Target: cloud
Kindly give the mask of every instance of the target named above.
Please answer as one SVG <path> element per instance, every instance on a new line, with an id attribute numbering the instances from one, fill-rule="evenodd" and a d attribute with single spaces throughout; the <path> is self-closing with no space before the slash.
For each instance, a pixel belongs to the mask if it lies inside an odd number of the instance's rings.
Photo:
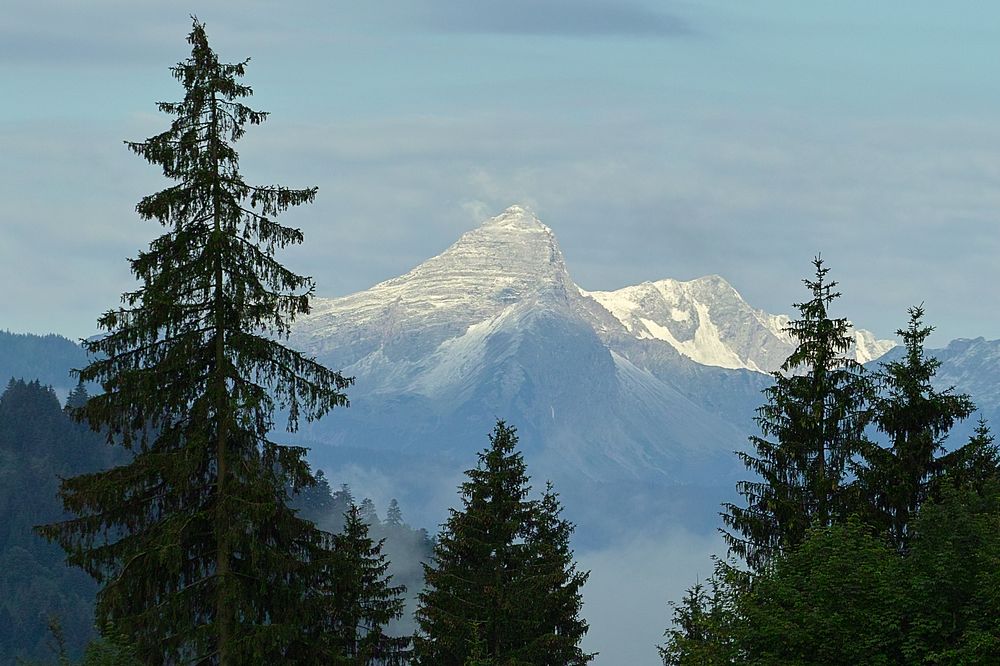
<path id="1" fill-rule="evenodd" d="M 799 279 L 808 274 L 810 257 L 822 250 L 845 294 L 838 310 L 879 335 L 889 335 L 904 322 L 906 306 L 923 301 L 943 343 L 954 337 L 998 336 L 995 316 L 980 306 L 999 275 L 995 257 L 1000 251 L 995 218 L 1000 198 L 991 184 L 1000 176 L 994 157 L 1000 145 L 997 129 L 960 118 L 890 125 L 846 120 L 826 129 L 807 118 L 754 119 L 734 112 L 696 120 L 635 116 L 560 121 L 522 111 L 449 117 L 395 117 L 299 123 L 281 116 L 250 134 L 240 146 L 247 180 L 321 187 L 316 203 L 288 212 L 283 221 L 304 228 L 306 243 L 281 255 L 286 264 L 317 279 L 319 296 L 344 295 L 400 274 L 445 249 L 464 232 L 515 201 L 532 205 L 559 237 L 573 278 L 586 289 L 610 289 L 651 279 L 721 273 L 755 306 L 784 313 L 802 296 Z M 5 220 L 7 269 L 0 268 L 11 294 L 30 292 L 57 307 L 33 310 L 24 301 L 7 296 L 8 325 L 61 331 L 73 335 L 89 335 L 94 316 L 118 298 L 110 274 L 123 275 L 123 258 L 142 246 L 158 229 L 138 222 L 130 210 L 138 197 L 165 184 L 156 171 L 120 147 L 121 136 L 142 136 L 163 123 L 158 117 L 139 127 L 114 129 L 79 126 L 55 133 L 43 124 L 0 128 L 12 164 L 34 166 L 10 170 L 0 187 L 0 212 Z M 53 280 L 36 258 L 49 253 L 56 254 L 67 271 L 101 278 L 87 281 Z M 41 188 L 31 180 L 42 173 L 58 188 Z"/>
<path id="2" fill-rule="evenodd" d="M 581 570 L 591 570 L 590 578 L 583 589 L 584 602 L 583 615 L 589 621 L 590 629 L 582 644 L 585 650 L 599 653 L 594 666 L 661 666 L 656 646 L 663 642 L 663 634 L 670 622 L 672 612 L 668 602 L 678 602 L 687 588 L 712 574 L 713 565 L 711 555 L 726 552 L 719 535 L 697 535 L 678 529 L 665 536 L 657 538 L 640 538 L 626 544 L 580 554 L 576 557 Z"/>
<path id="3" fill-rule="evenodd" d="M 342 295 L 399 274 L 444 249 L 463 232 L 515 201 L 532 205 L 558 235 L 573 278 L 586 289 L 609 289 L 653 279 L 723 273 L 754 306 L 785 313 L 802 297 L 800 279 L 808 274 L 810 257 L 822 251 L 846 297 L 836 307 L 864 327 L 888 336 L 903 322 L 906 306 L 924 300 L 944 342 L 952 337 L 997 336 L 998 330 L 976 326 L 985 287 L 999 273 L 994 258 L 1000 250 L 995 219 L 1000 197 L 991 185 L 1000 174 L 993 157 L 1000 148 L 1000 133 L 990 126 L 958 117 L 890 124 L 846 118 L 831 127 L 809 118 L 786 116 L 764 119 L 733 112 L 691 119 L 633 116 L 586 121 L 552 118 L 508 111 L 502 115 L 468 114 L 460 118 L 377 119 L 259 133 L 268 143 L 247 145 L 248 166 L 251 152 L 281 156 L 281 162 L 266 162 L 267 169 L 302 168 L 290 181 L 313 178 L 321 192 L 307 223 L 308 245 L 301 256 L 315 268 L 322 295 Z M 351 250 L 335 276 L 319 259 L 338 244 Z M 350 268 L 354 251 L 366 256 Z"/>
<path id="4" fill-rule="evenodd" d="M 437 0 L 427 3 L 419 19 L 430 28 L 448 32 L 585 37 L 603 36 L 668 37 L 687 36 L 694 32 L 688 21 L 676 15 L 647 7 L 634 2 L 611 2 L 604 0 L 489 0 L 472 3 L 461 0 Z"/>

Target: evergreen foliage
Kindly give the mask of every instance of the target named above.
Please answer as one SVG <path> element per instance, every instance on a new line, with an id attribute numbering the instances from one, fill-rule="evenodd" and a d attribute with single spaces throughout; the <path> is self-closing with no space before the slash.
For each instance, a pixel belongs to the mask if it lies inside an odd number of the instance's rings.
<path id="1" fill-rule="evenodd" d="M 64 554 L 58 546 L 48 543 L 33 533 L 33 525 L 65 518 L 57 495 L 59 478 L 103 469 L 120 460 L 114 449 L 106 446 L 101 436 L 76 423 L 65 414 L 53 390 L 37 381 L 11 380 L 0 397 L 0 663 L 13 663 L 18 659 L 37 661 L 50 656 L 48 622 L 53 617 L 58 619 L 66 651 L 70 658 L 78 658 L 83 647 L 93 636 L 93 599 L 97 588 L 84 572 L 66 567 Z"/>
<path id="2" fill-rule="evenodd" d="M 866 447 L 864 433 L 868 420 L 864 402 L 870 393 L 870 382 L 860 364 L 847 356 L 852 342 L 847 318 L 830 318 L 829 305 L 841 295 L 834 290 L 837 282 L 827 281 L 828 270 L 818 256 L 815 260 L 815 279 L 804 281 L 812 298 L 796 305 L 800 316 L 785 329 L 798 345 L 774 377 L 774 384 L 763 392 L 768 402 L 760 407 L 755 419 L 762 435 L 749 438 L 756 453 L 736 453 L 759 480 L 739 482 L 737 490 L 746 500 L 745 508 L 728 502 L 722 517 L 729 530 L 723 533 L 731 552 L 745 559 L 752 568 L 762 569 L 770 559 L 802 542 L 809 526 L 825 527 L 847 518 L 854 508 L 852 491 L 845 482 L 850 461 Z"/>
<path id="3" fill-rule="evenodd" d="M 370 526 L 379 524 L 380 522 L 374 503 L 370 498 L 364 498 L 361 503 L 357 508 L 358 513 L 362 521 Z"/>
<path id="4" fill-rule="evenodd" d="M 385 635 L 384 628 L 403 613 L 405 587 L 390 585 L 389 564 L 382 550 L 385 540 L 373 541 L 369 534 L 369 526 L 363 519 L 357 506 L 351 505 L 345 516 L 343 530 L 332 538 L 332 556 L 322 592 L 325 597 L 327 622 L 316 639 L 330 645 L 330 653 L 337 655 L 331 663 L 355 666 L 367 666 L 377 664 L 393 665 L 405 663 L 408 656 L 409 638 L 395 638 Z"/>
<path id="5" fill-rule="evenodd" d="M 382 553 L 390 564 L 387 572 L 397 586 L 405 590 L 404 601 L 408 610 L 399 618 L 392 621 L 386 629 L 394 635 L 412 635 L 414 628 L 412 611 L 416 604 L 416 597 L 423 586 L 423 572 L 422 563 L 431 560 L 433 544 L 425 529 L 415 529 L 404 522 L 398 500 L 390 504 L 386 522 L 367 524 L 368 533 L 373 542 L 382 544 Z M 344 484 L 333 492 L 323 472 L 319 469 L 316 473 L 318 484 L 298 490 L 292 497 L 292 505 L 301 516 L 317 524 L 322 530 L 333 534 L 342 532 L 345 528 L 345 516 L 350 512 L 353 500 L 353 493 L 348 485 Z M 389 519 L 395 513 L 399 523 L 392 523 Z"/>
<path id="6" fill-rule="evenodd" d="M 464 666 L 468 664 L 586 664 L 593 658 L 578 647 L 587 625 L 576 616 L 581 604 L 580 589 L 588 574 L 576 572 L 568 542 L 573 526 L 560 518 L 560 507 L 550 487 L 541 501 L 528 500 L 529 486 L 523 457 L 517 450 L 516 430 L 499 420 L 490 436 L 490 446 L 480 454 L 477 467 L 466 472 L 468 479 L 460 486 L 462 509 L 453 509 L 438 538 L 432 564 L 424 565 L 426 586 L 416 616 L 421 629 L 415 638 L 416 663 L 439 666 Z"/>
<path id="7" fill-rule="evenodd" d="M 688 664 L 993 664 L 1000 659 L 1000 488 L 994 481 L 991 491 L 985 495 L 968 488 L 943 487 L 941 499 L 924 502 L 912 523 L 910 549 L 905 553 L 854 517 L 842 524 L 809 530 L 803 543 L 772 560 L 765 570 L 749 575 L 723 564 L 710 581 L 711 593 L 696 585 L 675 609 L 674 621 L 661 652 L 665 665 Z"/>
<path id="8" fill-rule="evenodd" d="M 997 445 L 987 422 L 981 417 L 973 434 L 966 445 L 944 455 L 940 459 L 941 473 L 930 481 L 930 496 L 935 499 L 939 499 L 944 488 L 951 488 L 957 490 L 966 489 L 980 496 L 989 496 L 1000 479 L 1000 449 Z"/>
<path id="9" fill-rule="evenodd" d="M 297 512 L 299 516 L 314 523 L 323 531 L 329 533 L 339 532 L 343 527 L 343 517 L 350 508 L 351 504 L 350 497 L 339 490 L 333 493 L 323 470 L 317 470 L 315 474 L 316 484 L 295 488 L 288 485 L 287 490 L 290 495 L 290 506 Z"/>
<path id="10" fill-rule="evenodd" d="M 674 610 L 674 623 L 660 652 L 665 664 L 887 664 L 944 663 L 991 664 L 1000 661 L 1000 481 L 1000 453 L 983 419 L 967 444 L 943 455 L 943 440 L 954 425 L 975 409 L 967 396 L 933 388 L 938 361 L 925 355 L 923 344 L 932 329 L 923 324 L 923 308 L 911 308 L 908 328 L 899 331 L 905 352 L 899 360 L 884 363 L 871 381 L 856 365 L 841 358 L 848 347 L 845 320 L 829 320 L 826 307 L 835 295 L 817 258 L 812 301 L 799 306 L 803 318 L 788 329 L 800 343 L 782 371 L 800 370 L 790 378 L 779 373 L 757 420 L 764 435 L 777 441 L 753 438 L 758 456 L 743 455 L 748 467 L 760 475 L 760 483 L 741 483 L 739 489 L 749 502 L 746 510 L 727 504 L 726 522 L 743 536 L 726 535 L 732 552 L 745 558 L 750 571 L 719 564 L 707 590 L 696 584 Z M 862 438 L 864 425 L 873 423 L 888 440 L 884 448 Z"/>
<path id="11" fill-rule="evenodd" d="M 318 659 L 299 643 L 302 632 L 313 620 L 311 605 L 304 603 L 324 554 L 317 529 L 289 509 L 286 488 L 309 486 L 314 480 L 299 448 L 280 445 L 268 439 L 277 407 L 288 409 L 288 429 L 348 403 L 343 391 L 351 380 L 280 344 L 296 315 L 308 312 L 312 281 L 285 268 L 273 258 L 276 250 L 302 241 L 302 232 L 273 221 L 286 208 L 312 201 L 317 190 L 248 185 L 240 176 L 234 143 L 244 134 L 245 123 L 260 124 L 267 116 L 241 103 L 253 91 L 239 82 L 248 63 L 222 64 L 210 47 L 202 24 L 195 20 L 190 34 L 191 56 L 171 70 L 184 87 L 183 101 L 158 103 L 160 110 L 174 117 L 167 131 L 127 147 L 161 169 L 176 184 L 142 199 L 136 207 L 141 218 L 158 221 L 168 230 L 129 263 L 141 287 L 122 296 L 123 305 L 98 319 L 106 335 L 84 344 L 93 359 L 79 374 L 80 380 L 100 382 L 102 389 L 77 414 L 135 455 L 127 465 L 65 480 L 60 487 L 64 505 L 76 518 L 44 527 L 41 533 L 63 545 L 71 563 L 82 568 L 100 583 L 96 613 L 99 624 L 112 623 L 134 646 L 138 660 L 148 664 L 183 662 L 233 664 Z"/>
<path id="12" fill-rule="evenodd" d="M 736 629 L 736 611 L 735 604 L 739 597 L 734 591 L 735 587 L 745 580 L 736 569 L 721 561 L 716 561 L 715 575 L 709 578 L 706 585 L 697 583 L 688 590 L 679 604 L 670 603 L 674 610 L 672 626 L 665 631 L 666 643 L 658 647 L 664 666 L 682 666 L 688 664 L 697 664 L 703 666 L 722 666 L 737 662 L 738 650 L 734 637 Z"/>
<path id="13" fill-rule="evenodd" d="M 580 572 L 576 568 L 570 543 L 574 525 L 561 517 L 562 506 L 552 485 L 549 481 L 542 498 L 535 506 L 535 512 L 528 541 L 531 559 L 528 563 L 527 590 L 537 621 L 533 637 L 526 654 L 530 663 L 549 666 L 587 664 L 591 657 L 582 653 L 579 646 L 588 629 L 588 623 L 579 616 L 582 610 L 582 588 L 589 576 L 589 572 Z"/>
<path id="14" fill-rule="evenodd" d="M 888 437 L 889 446 L 885 448 L 872 445 L 865 451 L 866 465 L 859 470 L 860 485 L 866 501 L 874 511 L 871 521 L 882 529 L 901 551 L 908 547 L 912 519 L 927 497 L 932 477 L 944 471 L 945 464 L 953 459 L 939 457 L 946 436 L 956 422 L 969 416 L 975 408 L 967 394 L 957 395 L 952 389 L 937 391 L 932 384 L 940 361 L 924 353 L 924 342 L 934 328 L 923 324 L 924 308 L 917 306 L 909 309 L 910 318 L 907 328 L 896 331 L 904 343 L 905 355 L 902 359 L 883 363 L 878 378 L 882 393 L 874 400 L 874 421 L 880 431 Z"/>
<path id="15" fill-rule="evenodd" d="M 394 528 L 403 525 L 402 513 L 397 500 L 392 498 L 386 512 L 386 519 L 384 522 L 387 527 Z"/>

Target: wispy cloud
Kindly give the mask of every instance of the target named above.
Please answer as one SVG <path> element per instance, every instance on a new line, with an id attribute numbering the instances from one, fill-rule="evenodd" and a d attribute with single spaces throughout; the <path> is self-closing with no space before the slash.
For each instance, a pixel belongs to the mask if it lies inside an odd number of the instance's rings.
<path id="1" fill-rule="evenodd" d="M 634 666 L 654 666 L 661 663 L 656 649 L 673 615 L 668 602 L 680 600 L 687 588 L 711 575 L 713 567 L 712 554 L 725 553 L 720 537 L 716 534 L 698 535 L 678 529 L 657 538 L 641 538 L 604 549 L 579 554 L 577 559 L 581 570 L 591 570 L 590 578 L 583 589 L 584 603 L 583 614 L 590 624 L 590 630 L 583 643 L 585 650 L 599 652 L 595 666 L 626 664 Z"/>
<path id="2" fill-rule="evenodd" d="M 671 37 L 691 35 L 694 31 L 688 21 L 678 15 L 634 2 L 613 2 L 605 0 L 487 0 L 473 3 L 461 0 L 437 0 L 425 4 L 421 19 L 424 24 L 434 29 L 453 32 L 590 37 L 595 36 Z"/>

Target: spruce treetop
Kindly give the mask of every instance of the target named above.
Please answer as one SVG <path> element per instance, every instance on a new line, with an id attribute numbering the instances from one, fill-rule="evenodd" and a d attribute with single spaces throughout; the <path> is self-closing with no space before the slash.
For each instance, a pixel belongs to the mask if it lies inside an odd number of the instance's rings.
<path id="1" fill-rule="evenodd" d="M 863 432 L 871 417 L 866 404 L 871 395 L 871 383 L 863 367 L 847 355 L 852 343 L 847 318 L 832 318 L 828 308 L 840 295 L 819 255 L 813 261 L 815 278 L 803 280 L 812 298 L 796 305 L 800 316 L 786 327 L 797 346 L 774 377 L 774 384 L 763 391 L 766 401 L 757 411 L 755 419 L 761 434 L 749 437 L 755 451 L 736 453 L 757 479 L 739 482 L 736 489 L 746 499 L 746 507 L 725 503 L 724 523 L 734 531 L 723 531 L 731 552 L 745 559 L 755 569 L 763 568 L 772 557 L 802 542 L 810 525 L 827 526 L 845 519 L 854 509 L 854 497 L 845 480 L 853 458 L 868 446 Z"/>

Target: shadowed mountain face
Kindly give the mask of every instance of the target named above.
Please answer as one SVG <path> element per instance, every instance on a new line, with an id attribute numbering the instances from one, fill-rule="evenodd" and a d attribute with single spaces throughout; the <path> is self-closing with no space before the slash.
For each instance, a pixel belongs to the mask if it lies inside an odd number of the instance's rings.
<path id="1" fill-rule="evenodd" d="M 731 285 L 717 275 L 688 282 L 663 280 L 611 292 L 584 292 L 573 283 L 553 232 L 523 207 L 514 206 L 462 236 L 453 246 L 403 275 L 341 299 L 315 299 L 313 313 L 298 322 L 290 344 L 355 377 L 350 407 L 304 428 L 296 439 L 313 447 L 311 457 L 332 474 L 377 474 L 413 507 L 438 505 L 438 513 L 453 500 L 455 489 L 427 491 L 428 479 L 454 480 L 459 471 L 473 465 L 496 418 L 502 418 L 517 426 L 535 482 L 553 479 L 571 507 L 574 494 L 590 509 L 607 510 L 599 504 L 663 504 L 667 487 L 729 493 L 742 471 L 731 452 L 744 446 L 769 371 L 778 367 L 793 347 L 782 329 L 789 319 L 751 308 Z M 861 361 L 882 353 L 894 344 L 857 330 L 857 353 Z M 708 503 L 698 516 L 702 524 L 714 524 L 718 501 Z"/>

